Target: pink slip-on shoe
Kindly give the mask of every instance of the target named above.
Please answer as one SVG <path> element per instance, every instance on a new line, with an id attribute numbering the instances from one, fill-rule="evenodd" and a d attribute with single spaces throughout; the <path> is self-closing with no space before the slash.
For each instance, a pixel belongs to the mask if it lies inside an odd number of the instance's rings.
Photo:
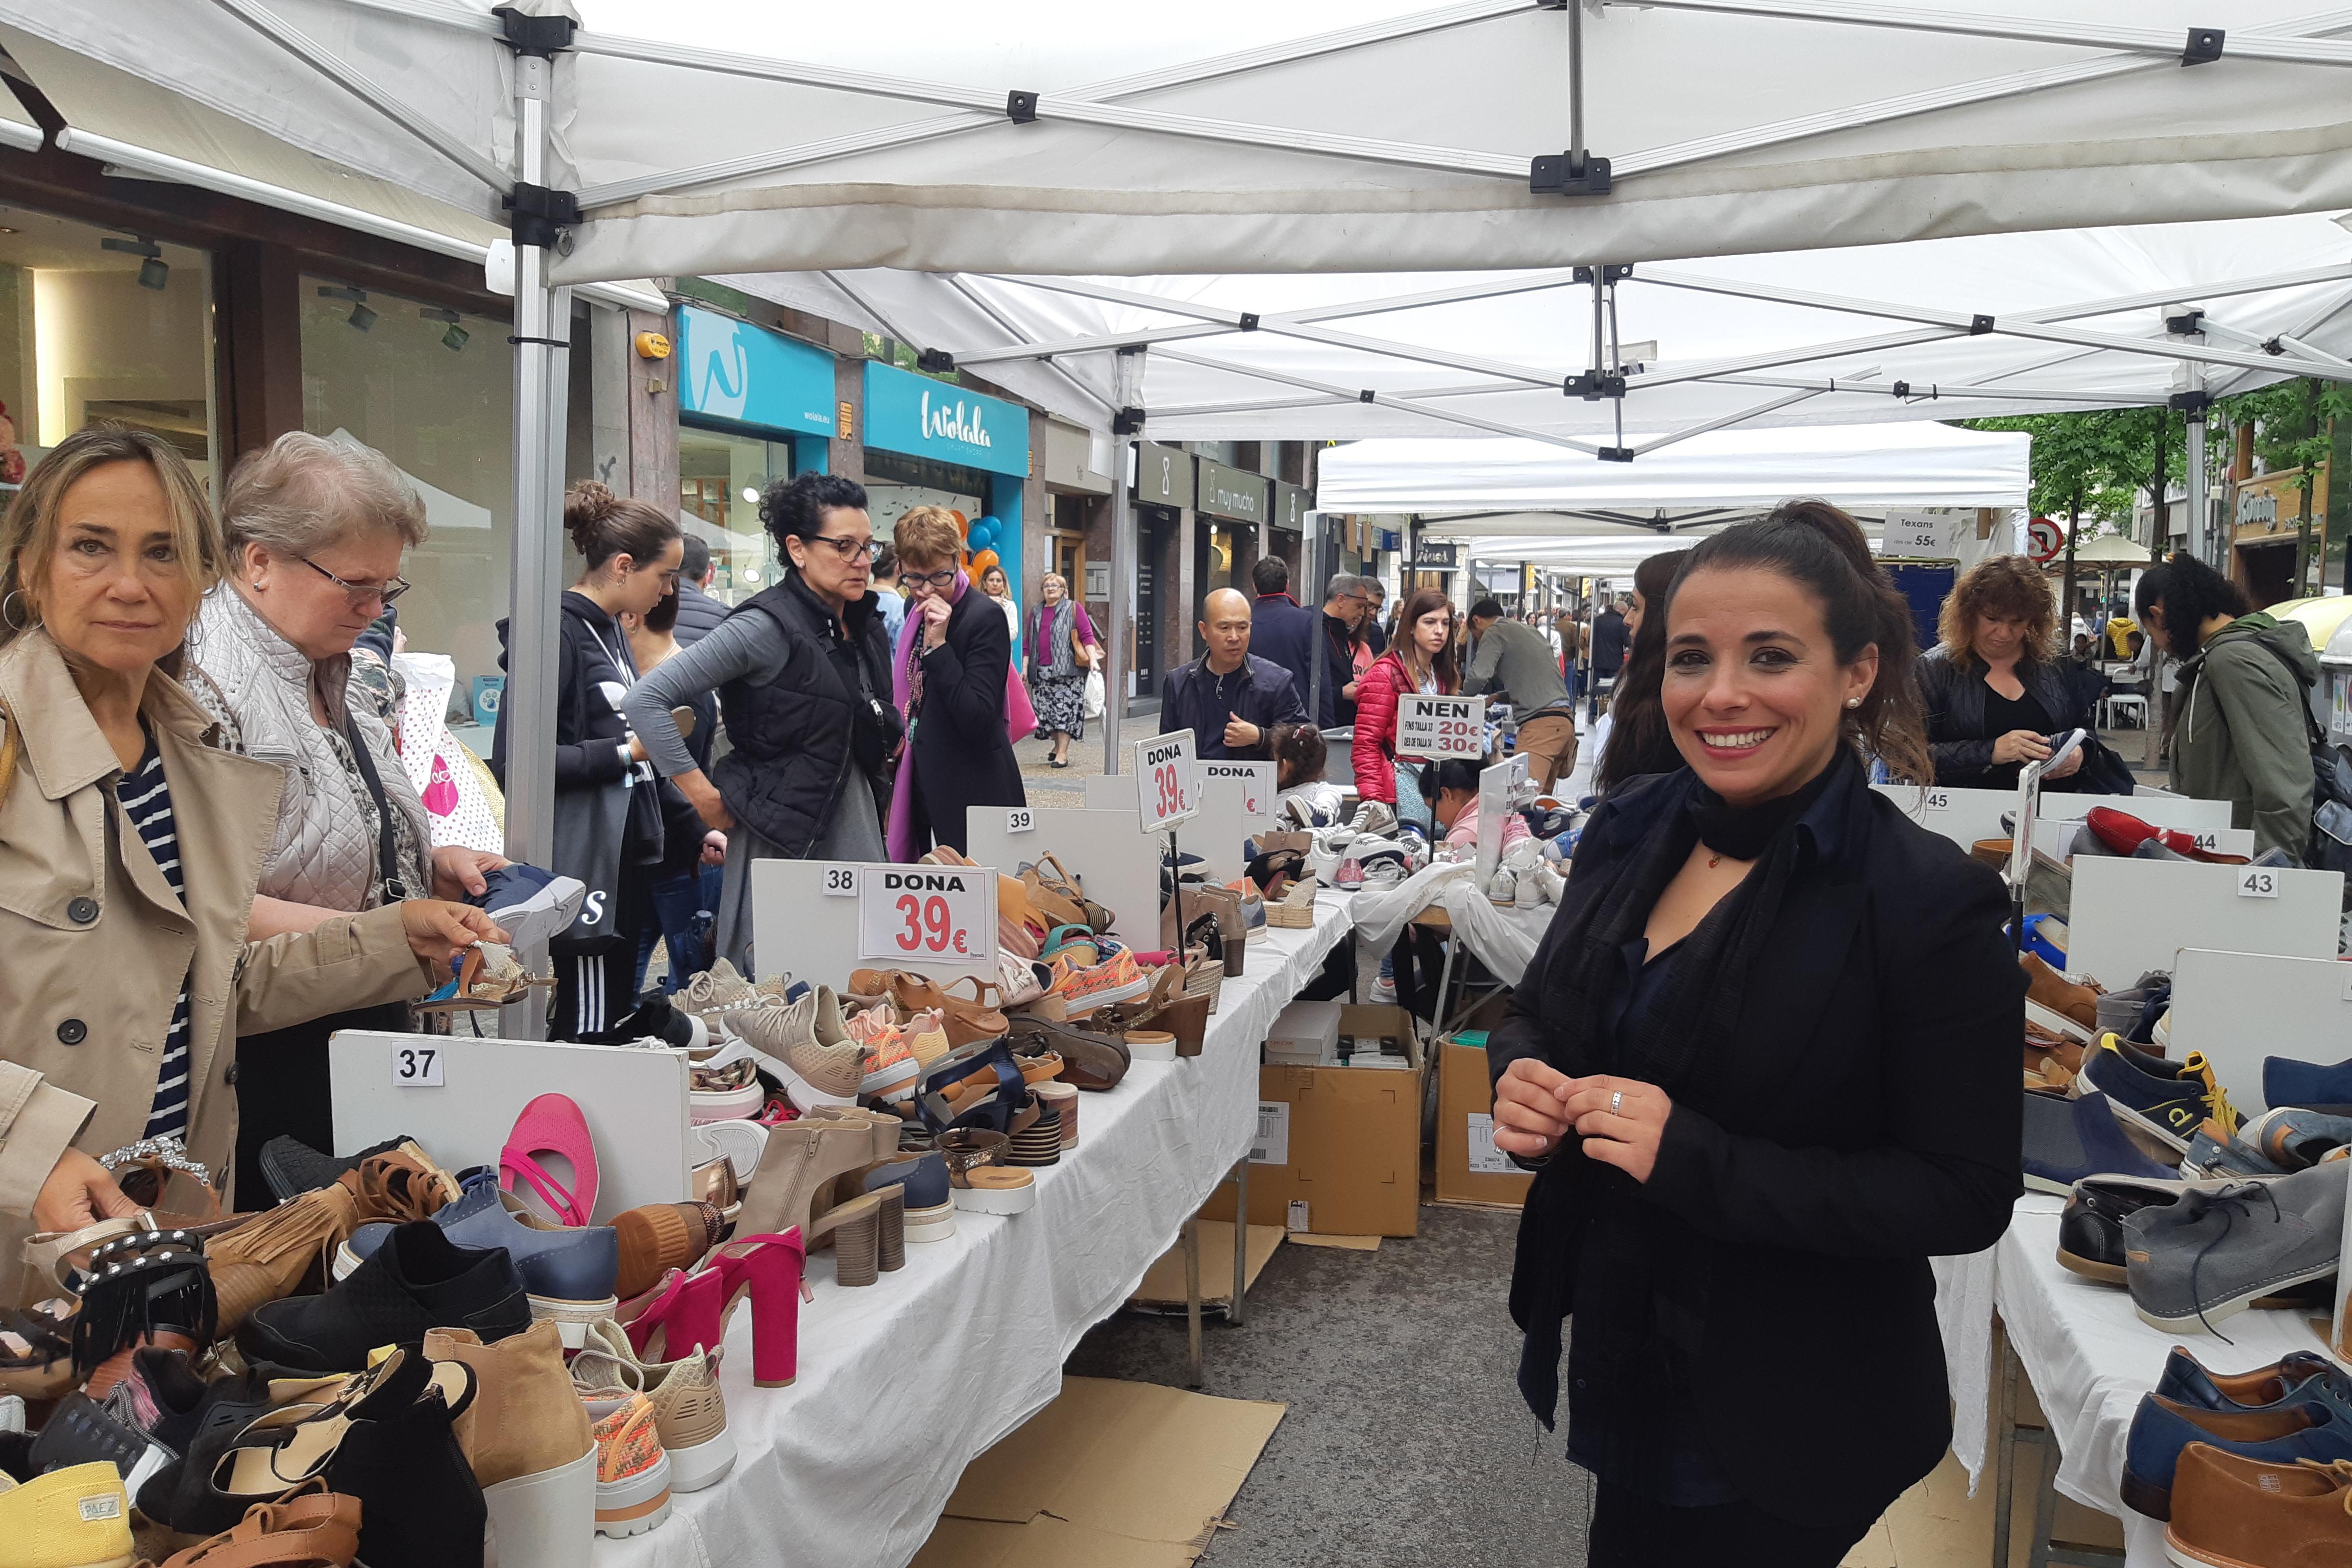
<path id="1" fill-rule="evenodd" d="M 579 1106 L 566 1096 L 549 1092 L 530 1100 L 519 1117 L 499 1158 L 499 1185 L 510 1193 L 519 1174 L 552 1210 L 557 1222 L 571 1227 L 587 1226 L 593 1211 L 598 1189 L 598 1169 L 593 1138 Z M 545 1152 L 562 1156 L 571 1164 L 572 1185 L 568 1189 L 547 1171 L 536 1157 Z"/>

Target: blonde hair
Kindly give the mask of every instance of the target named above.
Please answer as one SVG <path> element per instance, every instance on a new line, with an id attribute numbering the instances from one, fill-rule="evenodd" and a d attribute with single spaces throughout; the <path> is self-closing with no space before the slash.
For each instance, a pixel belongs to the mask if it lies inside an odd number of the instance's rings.
<path id="1" fill-rule="evenodd" d="M 233 469 L 224 491 L 221 522 L 234 558 L 249 544 L 258 544 L 276 556 L 303 558 L 357 531 L 381 529 L 395 533 L 408 547 L 422 543 L 427 535 L 426 514 L 420 494 L 387 457 L 345 434 L 327 437 L 293 430 L 246 456 Z"/>
<path id="2" fill-rule="evenodd" d="M 152 471 L 163 494 L 178 567 L 190 586 L 190 609 L 222 576 L 227 550 L 204 487 L 177 451 L 153 433 L 110 422 L 99 422 L 69 436 L 35 464 L 0 521 L 0 647 L 40 624 L 39 593 L 57 547 L 59 513 L 64 494 L 78 481 L 99 468 L 119 462 L 142 462 Z M 166 663 L 167 673 L 176 674 L 177 655 Z"/>
<path id="3" fill-rule="evenodd" d="M 929 505 L 913 508 L 898 519 L 893 530 L 891 542 L 903 566 L 918 563 L 930 563 L 933 570 L 943 564 L 957 564 L 961 561 L 963 536 L 952 512 L 942 507 Z"/>

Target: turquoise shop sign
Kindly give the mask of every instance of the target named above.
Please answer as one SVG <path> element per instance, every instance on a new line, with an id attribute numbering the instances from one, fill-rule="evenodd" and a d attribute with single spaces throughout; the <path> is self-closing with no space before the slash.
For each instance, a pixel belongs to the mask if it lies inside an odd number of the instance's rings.
<path id="1" fill-rule="evenodd" d="M 835 362 L 830 354 L 768 330 L 697 307 L 684 305 L 678 311 L 677 388 L 681 413 L 782 431 L 832 435 L 835 428 Z"/>
<path id="2" fill-rule="evenodd" d="M 874 361 L 866 365 L 866 445 L 1024 479 L 1029 473 L 1029 415 L 1024 407 Z"/>

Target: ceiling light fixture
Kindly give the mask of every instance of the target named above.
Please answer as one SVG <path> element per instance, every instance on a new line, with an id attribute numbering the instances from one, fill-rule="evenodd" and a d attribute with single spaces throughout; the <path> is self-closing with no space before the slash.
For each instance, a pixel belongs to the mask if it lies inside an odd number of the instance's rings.
<path id="1" fill-rule="evenodd" d="M 419 313 L 423 320 L 446 323 L 446 329 L 440 339 L 443 344 L 453 352 L 462 351 L 469 340 L 469 334 L 460 323 L 460 313 L 454 309 L 420 307 Z"/>
<path id="2" fill-rule="evenodd" d="M 112 237 L 101 237 L 100 247 L 104 251 L 142 258 L 137 278 L 139 287 L 160 292 L 168 287 L 169 266 L 162 258 L 160 247 L 149 237 L 140 236 L 128 239 Z"/>

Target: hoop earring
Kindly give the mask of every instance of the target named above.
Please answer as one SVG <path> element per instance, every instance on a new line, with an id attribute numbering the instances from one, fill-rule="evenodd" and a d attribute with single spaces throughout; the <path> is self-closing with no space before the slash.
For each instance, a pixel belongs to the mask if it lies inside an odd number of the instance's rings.
<path id="1" fill-rule="evenodd" d="M 29 620 L 20 625 L 7 608 L 11 600 L 22 601 L 24 596 L 21 589 L 10 591 L 5 596 L 0 596 L 0 623 L 5 623 L 9 630 L 16 633 L 22 633 L 30 629 L 32 624 Z"/>

